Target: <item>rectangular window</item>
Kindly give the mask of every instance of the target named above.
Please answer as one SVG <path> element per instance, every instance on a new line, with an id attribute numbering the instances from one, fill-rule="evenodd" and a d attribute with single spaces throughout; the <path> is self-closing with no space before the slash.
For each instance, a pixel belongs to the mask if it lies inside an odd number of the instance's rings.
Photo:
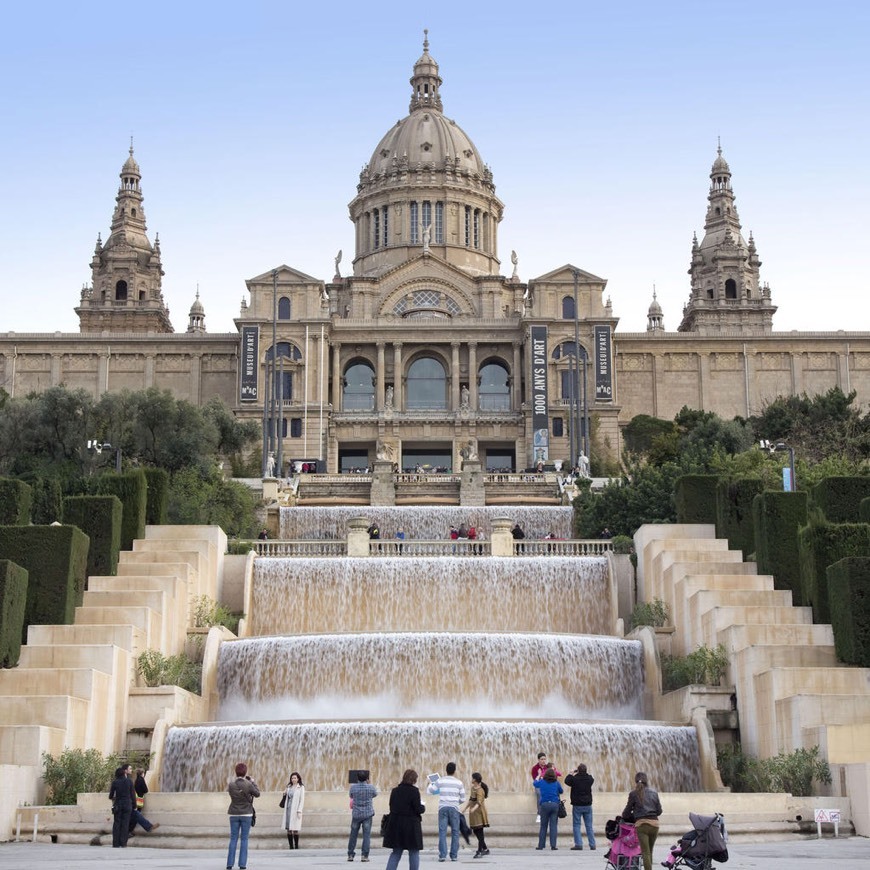
<path id="1" fill-rule="evenodd" d="M 465 210 L 464 242 L 465 246 L 470 246 L 471 238 L 471 208 L 466 205 Z"/>
<path id="2" fill-rule="evenodd" d="M 302 437 L 302 418 L 291 418 L 290 423 L 290 437 L 294 438 L 298 438 Z"/>
<path id="3" fill-rule="evenodd" d="M 435 217 L 434 239 L 436 244 L 444 244 L 444 203 L 440 201 L 436 202 Z"/>
<path id="4" fill-rule="evenodd" d="M 432 216 L 431 201 L 423 201 L 422 206 L 422 219 L 421 223 L 423 228 L 430 226 L 432 221 Z"/>
<path id="5" fill-rule="evenodd" d="M 389 217 L 388 208 L 386 205 L 383 209 L 383 246 L 386 247 L 389 245 Z"/>
<path id="6" fill-rule="evenodd" d="M 373 213 L 373 248 L 379 248 L 380 232 L 380 213 L 378 209 L 374 209 L 372 215 Z"/>
<path id="7" fill-rule="evenodd" d="M 561 371 L 561 396 L 562 400 L 578 402 L 580 398 L 579 387 L 577 372 L 569 369 L 565 369 Z"/>
<path id="8" fill-rule="evenodd" d="M 552 435 L 555 437 L 564 437 L 563 424 L 563 418 L 559 417 L 554 417 L 552 420 Z"/>
<path id="9" fill-rule="evenodd" d="M 419 243 L 419 225 L 418 204 L 415 200 L 410 203 L 410 241 L 411 245 Z"/>
<path id="10" fill-rule="evenodd" d="M 475 209 L 473 217 L 473 244 L 475 248 L 480 248 L 480 211 Z"/>

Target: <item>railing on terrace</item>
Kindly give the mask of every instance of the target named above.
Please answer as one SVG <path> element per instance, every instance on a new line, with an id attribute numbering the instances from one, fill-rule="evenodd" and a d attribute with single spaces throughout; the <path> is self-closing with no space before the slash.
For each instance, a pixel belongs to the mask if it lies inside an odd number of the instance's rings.
<path id="1" fill-rule="evenodd" d="M 491 556 L 491 540 L 407 540 L 386 539 L 369 541 L 369 552 L 371 556 L 418 557 L 459 556 Z M 258 557 L 343 557 L 347 555 L 347 544 L 345 539 L 318 540 L 252 540 L 236 542 L 240 549 L 248 548 L 255 551 Z M 605 539 L 564 540 L 540 540 L 525 539 L 513 541 L 514 556 L 602 556 L 612 550 L 612 541 Z"/>
<path id="2" fill-rule="evenodd" d="M 464 540 L 435 540 L 431 541 L 411 540 L 390 540 L 370 541 L 370 555 L 379 556 L 421 556 L 425 557 L 448 556 L 468 556 L 491 555 L 491 542 L 487 540 L 476 541 Z"/>
<path id="3" fill-rule="evenodd" d="M 539 540 L 522 539 L 514 541 L 514 554 L 528 556 L 599 556 L 604 555 L 612 550 L 612 542 L 608 539 L 562 540 L 557 539 Z"/>
<path id="4" fill-rule="evenodd" d="M 343 539 L 336 540 L 254 540 L 239 543 L 248 543 L 258 556 L 269 557 L 342 557 L 347 555 L 347 542 Z"/>
<path id="5" fill-rule="evenodd" d="M 435 473 L 417 472 L 402 472 L 394 475 L 394 479 L 397 484 L 415 484 L 419 483 L 434 484 L 456 484 L 461 483 L 461 475 L 444 472 Z"/>

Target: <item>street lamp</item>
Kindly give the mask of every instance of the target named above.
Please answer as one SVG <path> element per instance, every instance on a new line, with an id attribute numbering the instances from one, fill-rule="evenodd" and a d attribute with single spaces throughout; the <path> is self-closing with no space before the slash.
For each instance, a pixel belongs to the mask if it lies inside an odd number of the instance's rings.
<path id="1" fill-rule="evenodd" d="M 772 455 L 777 452 L 787 452 L 789 455 L 788 480 L 784 480 L 784 491 L 796 492 L 795 452 L 793 448 L 783 442 L 773 443 L 767 440 L 760 440 L 760 447 L 768 452 Z"/>

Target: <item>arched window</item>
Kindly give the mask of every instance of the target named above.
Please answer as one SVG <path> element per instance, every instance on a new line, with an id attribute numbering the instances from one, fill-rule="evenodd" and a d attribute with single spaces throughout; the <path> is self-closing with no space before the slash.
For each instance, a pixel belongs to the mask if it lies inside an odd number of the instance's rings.
<path id="1" fill-rule="evenodd" d="M 407 382 L 406 403 L 408 409 L 447 409 L 447 380 L 444 367 L 439 360 L 429 357 L 423 357 L 414 361 L 408 369 Z"/>
<path id="2" fill-rule="evenodd" d="M 737 299 L 737 287 L 735 279 L 727 279 L 725 283 L 725 299 Z"/>
<path id="3" fill-rule="evenodd" d="M 115 286 L 115 301 L 126 301 L 128 297 L 128 286 L 127 282 L 123 280 L 119 280 Z"/>
<path id="4" fill-rule="evenodd" d="M 278 320 L 291 320 L 291 302 L 289 298 L 285 296 L 281 296 L 278 301 Z"/>
<path id="5" fill-rule="evenodd" d="M 573 320 L 575 317 L 575 302 L 573 296 L 565 296 L 562 300 L 562 319 L 566 319 Z"/>
<path id="6" fill-rule="evenodd" d="M 346 371 L 343 382 L 343 411 L 372 411 L 375 407 L 375 370 L 368 362 L 359 362 L 349 366 Z"/>
<path id="7" fill-rule="evenodd" d="M 500 363 L 487 363 L 480 369 L 479 388 L 479 404 L 480 410 L 489 411 L 510 411 L 510 395 L 509 374 L 507 368 Z"/>
<path id="8" fill-rule="evenodd" d="M 275 397 L 285 403 L 291 402 L 293 398 L 293 370 L 284 363 L 284 368 L 282 373 L 282 359 L 297 362 L 301 360 L 302 356 L 298 348 L 290 342 L 278 342 L 276 346 L 277 351 L 274 355 L 275 361 Z M 271 361 L 273 357 L 273 349 L 269 348 L 266 353 L 269 378 L 269 398 L 271 398 L 272 370 Z"/>

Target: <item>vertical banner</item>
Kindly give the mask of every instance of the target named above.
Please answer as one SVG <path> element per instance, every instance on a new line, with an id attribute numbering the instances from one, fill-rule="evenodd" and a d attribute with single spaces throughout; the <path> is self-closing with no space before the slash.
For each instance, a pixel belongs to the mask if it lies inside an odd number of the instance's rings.
<path id="1" fill-rule="evenodd" d="M 532 459 L 535 463 L 548 460 L 549 456 L 548 393 L 547 366 L 547 326 L 531 326 L 531 351 L 530 358 L 531 364 L 530 379 L 533 411 L 532 418 L 534 454 Z"/>
<path id="2" fill-rule="evenodd" d="M 241 346 L 241 354 L 240 401 L 245 402 L 258 401 L 258 364 L 259 326 L 242 326 Z"/>
<path id="3" fill-rule="evenodd" d="M 611 326 L 594 326 L 595 359 L 595 395 L 596 401 L 613 401 L 612 357 Z"/>

